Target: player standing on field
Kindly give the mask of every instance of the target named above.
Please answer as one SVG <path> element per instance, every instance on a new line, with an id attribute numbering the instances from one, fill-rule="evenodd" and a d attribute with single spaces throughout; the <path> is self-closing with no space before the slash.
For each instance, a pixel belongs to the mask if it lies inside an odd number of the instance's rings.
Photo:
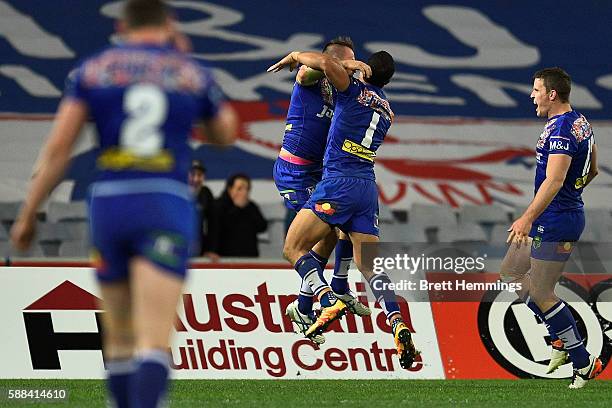
<path id="1" fill-rule="evenodd" d="M 547 68 L 534 73 L 531 97 L 536 107 L 536 116 L 548 118 L 536 146 L 535 196 L 526 210 L 511 226 L 508 240 L 511 244 L 502 264 L 501 273 L 502 281 L 520 281 L 524 289 L 518 295 L 546 325 L 551 335 L 553 351 L 549 368 L 550 373 L 566 362 L 569 355 L 575 371 L 569 388 L 580 388 L 602 371 L 602 362 L 586 350 L 573 317 L 566 303 L 556 296 L 554 289 L 562 274 L 564 266 L 584 229 L 585 223 L 582 192 L 597 174 L 597 152 L 592 127 L 584 116 L 572 109 L 569 100 L 571 80 L 568 74 L 560 68 Z"/>
<path id="2" fill-rule="evenodd" d="M 308 200 L 317 183 L 321 180 L 323 167 L 323 158 L 335 102 L 336 91 L 321 72 L 302 65 L 297 74 L 288 111 L 282 147 L 274 166 L 273 178 L 288 210 L 297 213 Z M 331 288 L 346 285 L 348 269 L 352 256 L 352 244 L 346 235 L 342 234 L 339 241 L 335 230 L 331 230 L 329 234 L 312 248 L 308 253 L 324 270 L 331 253 L 336 246 L 334 274 L 331 284 Z M 302 282 L 298 299 L 287 307 L 286 312 L 302 334 L 317 320 L 312 308 L 314 295 L 320 296 L 325 289 L 328 295 L 320 298 L 324 305 L 329 305 L 327 296 L 332 294 L 328 285 L 323 285 L 312 290 L 307 282 Z M 336 59 L 351 73 L 357 69 L 370 69 L 362 62 L 354 60 L 353 41 L 348 37 L 338 37 L 327 43 L 322 52 Z M 349 291 L 342 298 L 349 309 L 357 315 L 370 315 L 370 309 L 358 302 Z M 325 341 L 323 334 L 315 334 L 310 338 L 319 345 Z"/>
<path id="3" fill-rule="evenodd" d="M 92 117 L 96 124 L 101 152 L 97 160 L 98 175 L 90 190 L 89 209 L 92 242 L 97 255 L 96 270 L 104 306 L 104 353 L 108 376 L 108 387 L 117 407 L 156 407 L 165 392 L 169 365 L 169 339 L 187 267 L 188 251 L 195 236 L 195 211 L 187 181 L 191 160 L 188 140 L 194 119 L 203 119 L 207 134 L 213 142 L 225 144 L 233 141 L 237 125 L 235 114 L 224 102 L 222 95 L 210 72 L 193 59 L 175 50 L 170 43 L 174 27 L 167 8 L 161 0 L 127 0 L 120 25 L 125 32 L 124 43 L 108 48 L 87 59 L 69 74 L 64 97 L 57 112 L 55 125 L 44 148 L 24 206 L 12 231 L 12 238 L 18 249 L 28 248 L 34 233 L 36 211 L 52 189 L 60 181 L 69 162 L 71 151 L 87 118 Z"/>
<path id="4" fill-rule="evenodd" d="M 394 61 L 389 53 L 381 51 L 371 55 L 367 62 L 372 72 L 364 71 L 360 79 L 352 78 L 339 62 L 325 54 L 309 52 L 293 52 L 267 70 L 276 72 L 288 65 L 291 71 L 299 64 L 322 71 L 338 93 L 324 158 L 322 181 L 318 183 L 309 200 L 299 212 L 289 229 L 284 248 L 284 254 L 304 281 L 314 289 L 326 284 L 321 265 L 308 255 L 309 249 L 336 227 L 348 234 L 353 245 L 353 254 L 357 267 L 368 280 L 376 298 L 384 309 L 393 334 L 401 366 L 406 369 L 411 366 L 417 354 L 409 330 L 402 320 L 394 291 L 389 288 L 390 280 L 386 274 L 375 274 L 362 259 L 361 244 L 378 242 L 378 192 L 375 180 L 374 163 L 377 150 L 382 143 L 393 119 L 393 113 L 382 89 L 390 80 L 394 73 Z M 327 308 L 323 303 L 321 315 L 305 334 L 321 333 L 333 321 L 341 317 L 347 307 L 339 298 Z M 325 297 L 326 291 L 321 291 L 321 297 Z"/>

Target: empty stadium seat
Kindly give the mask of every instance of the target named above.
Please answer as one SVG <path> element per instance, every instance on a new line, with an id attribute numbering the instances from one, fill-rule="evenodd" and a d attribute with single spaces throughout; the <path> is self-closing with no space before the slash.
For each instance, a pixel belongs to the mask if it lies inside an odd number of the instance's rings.
<path id="1" fill-rule="evenodd" d="M 265 219 L 269 221 L 274 220 L 284 220 L 286 215 L 286 209 L 282 202 L 272 203 L 263 204 L 259 207 Z"/>
<path id="2" fill-rule="evenodd" d="M 380 205 L 379 203 L 379 223 L 391 223 L 395 222 L 395 220 L 393 214 L 388 206 L 381 203 Z"/>
<path id="3" fill-rule="evenodd" d="M 424 227 L 436 227 L 457 225 L 457 218 L 454 211 L 449 206 L 422 204 L 415 204 L 411 207 L 408 218 L 409 223 L 413 225 L 418 225 Z"/>
<path id="4" fill-rule="evenodd" d="M 282 251 L 283 249 L 282 243 L 281 245 L 270 243 L 259 243 L 259 258 L 277 260 L 283 259 Z"/>
<path id="5" fill-rule="evenodd" d="M 87 258 L 89 255 L 89 243 L 85 240 L 71 240 L 62 242 L 59 248 L 59 257 L 82 257 Z"/>
<path id="6" fill-rule="evenodd" d="M 21 202 L 0 202 L 0 221 L 4 223 L 10 223 L 15 220 L 18 214 L 21 204 Z"/>
<path id="7" fill-rule="evenodd" d="M 507 239 L 509 235 L 508 229 L 510 225 L 497 224 L 492 228 L 490 238 L 489 236 L 489 241 L 494 244 L 505 244 Z"/>
<path id="8" fill-rule="evenodd" d="M 437 235 L 437 242 L 487 242 L 487 238 L 485 233 L 481 226 L 475 223 L 461 223 L 456 225 L 444 225 L 439 227 Z"/>
<path id="9" fill-rule="evenodd" d="M 52 222 L 67 221 L 87 221 L 87 208 L 84 201 L 74 201 L 72 202 L 50 202 L 48 207 L 47 216 L 48 221 Z"/>
<path id="10" fill-rule="evenodd" d="M 502 207 L 494 204 L 492 205 L 466 205 L 462 207 L 459 213 L 459 218 L 460 222 L 467 223 L 498 224 L 507 224 L 510 220 L 509 212 Z"/>
<path id="11" fill-rule="evenodd" d="M 424 243 L 428 242 L 425 230 L 422 226 L 416 225 L 409 223 L 393 223 L 391 224 L 387 224 L 380 226 L 380 240 L 388 242 L 396 242 L 409 243 L 413 242 L 420 243 Z"/>
<path id="12" fill-rule="evenodd" d="M 8 231 L 1 225 L 0 226 L 0 241 L 8 241 L 9 237 Z"/>

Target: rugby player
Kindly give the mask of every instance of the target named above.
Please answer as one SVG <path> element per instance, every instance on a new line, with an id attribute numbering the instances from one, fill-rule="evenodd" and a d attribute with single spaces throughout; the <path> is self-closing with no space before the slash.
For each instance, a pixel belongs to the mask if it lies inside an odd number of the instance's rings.
<path id="1" fill-rule="evenodd" d="M 564 266 L 585 227 L 582 191 L 597 174 L 597 151 L 592 127 L 584 116 L 572 109 L 569 99 L 571 88 L 571 77 L 561 68 L 546 68 L 535 73 L 533 77 L 533 89 L 531 95 L 538 117 L 548 118 L 536 145 L 535 195 L 527 210 L 510 226 L 508 240 L 511 245 L 502 264 L 501 276 L 504 281 L 521 281 L 524 288 L 519 295 L 535 314 L 545 323 L 551 334 L 553 353 L 549 367 L 549 373 L 566 362 L 568 355 L 573 365 L 573 377 L 569 388 L 581 388 L 602 371 L 602 361 L 586 350 L 568 306 L 555 295 L 554 288 L 562 274 Z"/>
<path id="2" fill-rule="evenodd" d="M 170 42 L 174 31 L 167 7 L 161 0 L 127 0 L 120 25 L 126 30 L 122 44 L 108 48 L 88 58 L 69 74 L 65 93 L 57 112 L 55 124 L 41 155 L 27 198 L 12 231 L 12 239 L 17 248 L 24 249 L 30 245 L 34 233 L 37 208 L 61 179 L 69 163 L 70 153 L 87 118 L 92 117 L 96 124 L 101 152 L 96 162 L 98 175 L 90 190 L 89 211 L 92 244 L 97 257 L 96 272 L 104 305 L 104 355 L 108 376 L 107 385 L 117 407 L 157 407 L 165 392 L 169 365 L 169 339 L 187 268 L 188 251 L 195 236 L 195 211 L 187 182 L 191 156 L 188 140 L 194 119 L 203 119 L 206 132 L 212 142 L 222 144 L 232 143 L 237 127 L 236 115 L 224 99 L 210 71 L 188 56 L 175 50 Z"/>
<path id="3" fill-rule="evenodd" d="M 292 52 L 267 70 L 276 72 L 288 66 L 291 71 L 301 64 L 322 72 L 338 92 L 324 157 L 322 181 L 318 183 L 308 201 L 298 213 L 288 232 L 284 248 L 284 255 L 302 278 L 313 289 L 325 284 L 321 265 L 307 255 L 309 250 L 335 227 L 348 234 L 353 245 L 353 254 L 356 266 L 369 281 L 374 294 L 384 309 L 393 334 L 401 366 L 406 369 L 411 366 L 417 354 L 409 330 L 402 320 L 395 294 L 389 287 L 390 280 L 386 274 L 374 274 L 370 265 L 362 261 L 361 244 L 378 242 L 378 194 L 374 172 L 374 161 L 378 147 L 382 144 L 393 118 L 393 113 L 382 89 L 390 80 L 394 72 L 394 61 L 389 53 L 381 51 L 371 55 L 367 62 L 372 71 L 363 70 L 360 79 L 352 78 L 338 61 L 326 54 L 310 52 Z M 319 317 L 305 334 L 320 333 L 330 324 L 345 312 L 347 306 L 339 298 L 331 305 L 323 308 Z"/>
<path id="4" fill-rule="evenodd" d="M 273 175 L 277 187 L 287 209 L 296 213 L 302 208 L 309 198 L 317 183 L 321 180 L 323 159 L 327 137 L 333 114 L 335 90 L 321 71 L 302 66 L 297 73 L 288 111 L 282 147 L 274 166 Z M 308 253 L 324 270 L 332 251 L 336 246 L 334 274 L 331 284 L 333 288 L 340 289 L 347 285 L 348 268 L 352 258 L 352 245 L 348 237 L 340 232 L 341 237 L 339 241 L 334 229 L 327 236 L 315 245 Z M 307 282 L 302 282 L 297 300 L 288 306 L 286 312 L 301 333 L 305 333 L 316 320 L 312 307 L 314 294 L 318 296 L 323 304 L 329 306 L 332 293 L 327 283 L 312 290 Z M 322 52 L 339 60 L 350 73 L 357 69 L 370 69 L 363 63 L 355 60 L 352 40 L 348 37 L 338 37 L 326 43 Z M 352 312 L 358 315 L 370 315 L 370 309 L 359 302 L 347 289 L 337 294 Z M 311 339 L 319 345 L 325 341 L 323 334 L 314 334 Z"/>

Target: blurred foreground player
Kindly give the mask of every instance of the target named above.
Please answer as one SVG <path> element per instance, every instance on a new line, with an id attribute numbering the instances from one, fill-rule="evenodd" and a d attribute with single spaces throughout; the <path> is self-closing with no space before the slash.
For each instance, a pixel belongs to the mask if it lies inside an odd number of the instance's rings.
<path id="1" fill-rule="evenodd" d="M 102 51 L 85 60 L 68 77 L 66 92 L 58 110 L 54 127 L 44 148 L 26 201 L 12 232 L 12 239 L 18 248 L 28 248 L 34 233 L 36 210 L 61 178 L 69 162 L 71 150 L 84 123 L 90 115 L 96 123 L 101 151 L 97 160 L 98 178 L 91 186 L 89 207 L 92 241 L 97 256 L 96 269 L 104 305 L 104 356 L 109 375 L 108 386 L 117 407 L 157 407 L 167 386 L 169 338 L 186 271 L 189 248 L 195 236 L 195 211 L 187 181 L 191 154 L 187 141 L 194 119 L 203 119 L 208 136 L 215 143 L 232 143 L 237 124 L 235 114 L 223 101 L 220 91 L 209 71 L 184 54 L 176 51 L 169 43 L 173 29 L 165 4 L 159 0 L 128 0 L 125 5 L 121 24 L 125 31 L 123 44 Z"/>
<path id="2" fill-rule="evenodd" d="M 381 51 L 371 55 L 367 62 L 371 70 L 365 70 L 360 80 L 351 77 L 340 63 L 326 54 L 309 52 L 293 52 L 267 70 L 277 72 L 287 65 L 291 70 L 300 64 L 322 71 L 338 92 L 336 103 L 325 152 L 322 177 L 308 201 L 298 213 L 288 232 L 284 248 L 284 255 L 292 264 L 304 281 L 313 289 L 325 284 L 322 269 L 319 263 L 308 257 L 308 250 L 335 227 L 348 234 L 353 245 L 353 255 L 357 267 L 368 280 L 376 298 L 384 309 L 393 334 L 401 366 L 406 369 L 411 366 L 417 354 L 409 330 L 403 321 L 390 280 L 386 274 L 374 274 L 370 265 L 362 261 L 361 244 L 378 242 L 378 191 L 375 180 L 374 165 L 377 150 L 382 143 L 393 120 L 393 113 L 382 89 L 390 80 L 394 73 L 394 61 L 389 53 Z M 339 298 L 331 306 L 322 308 L 321 316 L 306 332 L 307 336 L 323 332 L 331 322 L 339 318 L 345 312 L 346 306 Z"/>
<path id="3" fill-rule="evenodd" d="M 577 329 L 575 320 L 566 304 L 556 296 L 554 289 L 562 274 L 564 266 L 585 227 L 584 206 L 581 195 L 583 190 L 597 174 L 597 150 L 592 127 L 584 116 L 572 109 L 569 100 L 571 80 L 568 74 L 560 68 L 548 68 L 534 73 L 531 97 L 536 107 L 536 116 L 548 118 L 536 146 L 535 196 L 526 210 L 511 226 L 508 240 L 511 244 L 501 268 L 501 280 L 521 282 L 524 289 L 518 295 L 546 325 L 551 336 L 553 350 L 548 372 L 552 372 L 565 363 L 569 355 L 574 368 L 571 388 L 581 388 L 591 379 L 598 375 L 603 369 L 600 359 L 589 354 Z"/>
<path id="4" fill-rule="evenodd" d="M 297 213 L 308 200 L 322 176 L 324 153 L 335 104 L 336 91 L 322 72 L 303 65 L 298 71 L 290 100 L 282 146 L 274 166 L 273 175 L 277 187 L 287 209 Z M 331 287 L 347 285 L 348 268 L 352 257 L 352 246 L 348 237 L 341 232 L 339 241 L 334 228 L 308 252 L 308 256 L 319 262 L 324 270 L 331 252 L 336 248 L 336 258 Z M 314 295 L 318 296 L 322 305 L 327 306 L 331 305 L 330 297 L 335 296 L 327 282 L 311 290 L 309 283 L 302 281 L 298 299 L 287 306 L 286 312 L 302 335 L 317 320 L 312 308 Z M 323 53 L 338 60 L 351 74 L 354 70 L 367 68 L 363 62 L 355 61 L 353 41 L 348 37 L 337 37 L 326 44 L 323 49 Z M 369 315 L 371 312 L 368 307 L 360 303 L 349 291 L 340 296 L 350 310 L 357 315 Z M 319 345 L 325 341 L 323 334 L 315 334 L 310 338 Z"/>

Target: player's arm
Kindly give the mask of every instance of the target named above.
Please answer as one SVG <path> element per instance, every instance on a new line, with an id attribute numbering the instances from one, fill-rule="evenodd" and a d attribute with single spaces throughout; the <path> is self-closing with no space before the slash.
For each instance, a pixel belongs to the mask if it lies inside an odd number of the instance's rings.
<path id="1" fill-rule="evenodd" d="M 546 176 L 534 198 L 522 216 L 513 223 L 509 231 L 508 243 L 512 241 L 516 238 L 519 242 L 525 239 L 528 235 L 532 224 L 537 218 L 549 205 L 562 187 L 572 160 L 571 156 L 564 154 L 549 154 L 546 170 Z"/>
<path id="2" fill-rule="evenodd" d="M 69 164 L 73 147 L 82 128 L 87 119 L 88 113 L 87 105 L 79 100 L 68 98 L 63 100 L 58 110 L 53 128 L 35 166 L 29 191 L 12 230 L 11 237 L 16 248 L 23 251 L 29 247 L 34 231 L 34 226 L 37 210 L 53 189 L 62 179 Z"/>
<path id="3" fill-rule="evenodd" d="M 347 72 L 341 63 L 333 58 L 323 53 L 309 52 L 292 52 L 277 63 L 268 68 L 267 72 L 277 72 L 288 66 L 291 71 L 301 64 L 320 71 L 324 73 L 334 87 L 341 92 L 346 90 L 350 84 L 350 78 Z M 364 72 L 365 77 L 369 77 L 372 71 L 368 65 L 362 63 L 362 67 Z"/>
<path id="4" fill-rule="evenodd" d="M 236 138 L 238 127 L 238 117 L 235 111 L 228 103 L 224 103 L 219 109 L 216 115 L 201 122 L 205 134 L 211 143 L 221 145 L 228 145 L 233 143 Z"/>
<path id="5" fill-rule="evenodd" d="M 313 69 L 304 65 L 303 65 L 298 69 L 298 73 L 296 75 L 296 82 L 303 86 L 311 86 L 317 83 L 321 79 L 325 76 L 323 72 Z"/>
<path id="6" fill-rule="evenodd" d="M 587 173 L 587 178 L 584 184 L 584 188 L 585 187 L 597 176 L 599 172 L 598 170 L 597 151 L 597 145 L 593 144 L 591 152 L 591 162 L 588 174 Z"/>

